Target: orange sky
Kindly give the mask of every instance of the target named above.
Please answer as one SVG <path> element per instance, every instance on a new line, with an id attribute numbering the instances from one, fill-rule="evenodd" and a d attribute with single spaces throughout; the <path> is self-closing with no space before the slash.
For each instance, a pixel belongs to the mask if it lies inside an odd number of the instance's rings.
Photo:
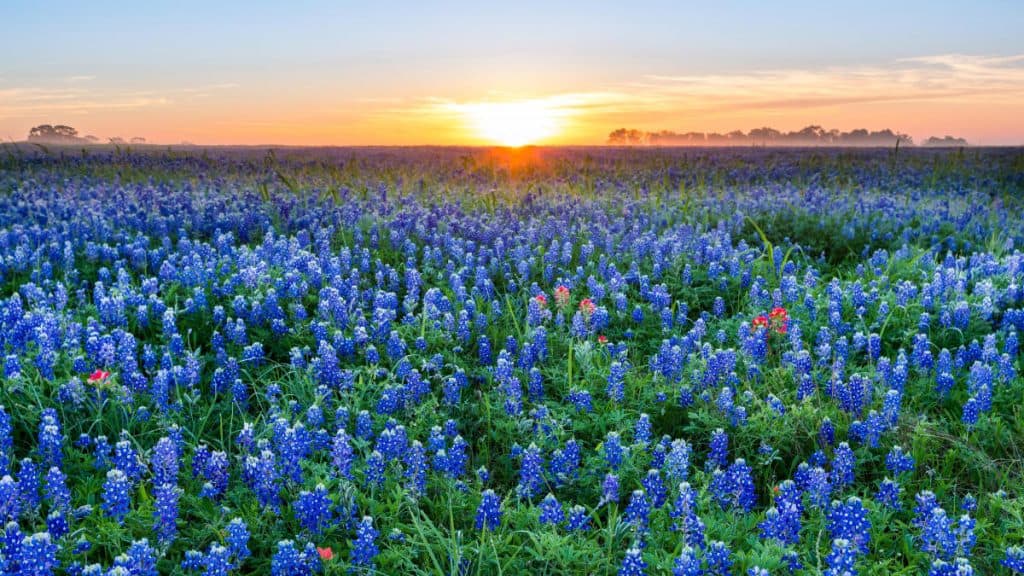
<path id="1" fill-rule="evenodd" d="M 522 144 L 601 144 L 613 128 L 624 127 L 651 130 L 722 132 L 766 126 L 793 131 L 812 123 L 843 130 L 893 128 L 921 140 L 929 136 L 950 134 L 967 137 L 973 143 L 1024 144 L 1024 114 L 1024 57 L 1002 58 L 943 56 L 895 63 L 889 67 L 835 67 L 818 70 L 776 70 L 728 74 L 669 77 L 645 76 L 632 81 L 562 92 L 470 92 L 457 96 L 396 96 L 352 99 L 326 89 L 308 93 L 287 90 L 252 93 L 240 86 L 224 85 L 155 94 L 110 94 L 92 79 L 79 79 L 55 89 L 24 92 L 0 90 L 0 119 L 8 137 L 19 138 L 38 119 L 59 118 L 86 133 L 127 137 L 139 135 L 160 143 L 187 141 L 206 144 Z M 510 124 L 526 141 L 501 141 Z"/>
<path id="2" fill-rule="evenodd" d="M 768 126 L 788 132 L 813 124 L 839 130 L 888 128 L 922 140 L 930 136 L 959 135 L 974 144 L 1024 145 L 1024 13 L 1011 2 L 980 1 L 963 10 L 942 10 L 926 0 L 910 0 L 893 5 L 880 0 L 828 7 L 792 0 L 777 4 L 739 0 L 714 6 L 650 0 L 619 4 L 557 3 L 524 0 L 514 6 L 442 1 L 438 5 L 358 6 L 312 1 L 286 5 L 258 0 L 209 4 L 194 0 L 131 6 L 62 2 L 60 10 L 39 10 L 35 3 L 13 0 L 0 6 L 0 21 L 16 24 L 0 40 L 0 50 L 11 56 L 0 63 L 0 138 L 19 141 L 37 123 L 64 123 L 101 138 L 142 136 L 155 143 L 341 145 L 476 144 L 602 144 L 614 129 L 726 132 Z"/>

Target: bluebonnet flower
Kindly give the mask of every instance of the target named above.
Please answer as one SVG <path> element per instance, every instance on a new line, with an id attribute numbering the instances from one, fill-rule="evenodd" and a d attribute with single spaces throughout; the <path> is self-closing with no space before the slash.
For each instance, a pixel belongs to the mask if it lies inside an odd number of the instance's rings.
<path id="1" fill-rule="evenodd" d="M 620 486 L 618 476 L 612 473 L 606 474 L 602 483 L 602 503 L 617 503 L 619 498 L 619 488 Z"/>
<path id="2" fill-rule="evenodd" d="M 200 557 L 199 564 L 202 569 L 203 576 L 227 576 L 234 567 L 231 561 L 229 549 L 216 543 L 212 543 L 207 552 Z"/>
<path id="3" fill-rule="evenodd" d="M 647 563 L 644 561 L 641 548 L 633 547 L 628 549 L 618 572 L 618 576 L 644 576 L 646 573 Z"/>
<path id="4" fill-rule="evenodd" d="M 540 490 L 544 483 L 543 472 L 543 459 L 540 450 L 535 444 L 532 444 L 522 453 L 519 476 L 519 482 L 517 486 L 517 492 L 523 497 L 529 499 L 536 495 Z"/>
<path id="5" fill-rule="evenodd" d="M 872 525 L 867 516 L 867 511 L 858 497 L 851 496 L 845 502 L 833 501 L 827 513 L 827 527 L 833 539 L 841 539 L 848 540 L 859 552 L 867 553 Z"/>
<path id="6" fill-rule="evenodd" d="M 18 574 L 28 576 L 52 576 L 61 565 L 56 557 L 59 549 L 58 545 L 52 541 L 49 533 L 43 532 L 27 536 L 20 542 L 16 557 L 19 568 Z"/>
<path id="7" fill-rule="evenodd" d="M 311 543 L 301 552 L 295 548 L 294 542 L 290 540 L 279 541 L 271 561 L 271 576 L 310 576 L 319 571 L 320 561 L 317 552 Z"/>
<path id="8" fill-rule="evenodd" d="M 1015 574 L 1024 574 L 1024 546 L 1011 546 L 1006 549 L 1004 559 L 999 563 Z"/>
<path id="9" fill-rule="evenodd" d="M 622 464 L 625 453 L 624 449 L 621 444 L 619 434 L 615 432 L 609 432 L 602 446 L 606 462 L 612 470 L 617 470 Z"/>
<path id="10" fill-rule="evenodd" d="M 543 499 L 540 505 L 539 521 L 541 525 L 548 524 L 552 524 L 557 525 L 562 523 L 566 517 L 562 506 L 554 495 L 550 493 Z"/>
<path id="11" fill-rule="evenodd" d="M 818 438 L 825 449 L 826 447 L 834 445 L 835 441 L 835 429 L 834 425 L 828 417 L 825 417 L 819 427 Z"/>
<path id="12" fill-rule="evenodd" d="M 688 546 L 700 549 L 704 547 L 704 537 L 705 525 L 696 512 L 697 504 L 697 492 L 689 483 L 683 482 L 678 485 L 678 493 L 670 511 L 670 517 L 674 519 L 671 529 L 682 533 L 684 540 Z"/>
<path id="13" fill-rule="evenodd" d="M 716 467 L 723 468 L 728 464 L 728 445 L 729 441 L 728 436 L 724 430 L 720 429 L 716 429 L 712 434 L 710 442 L 710 449 L 708 457 L 708 468 L 712 469 Z"/>
<path id="14" fill-rule="evenodd" d="M 40 501 L 39 468 L 30 458 L 25 458 L 20 463 L 20 468 L 18 472 L 16 488 L 19 502 L 17 505 L 19 509 L 24 511 L 35 510 L 39 507 Z M 2 495 L 4 491 L 0 486 L 0 502 L 3 502 Z"/>
<path id="15" fill-rule="evenodd" d="M 122 439 L 117 442 L 115 446 L 112 462 L 115 468 L 123 472 L 133 486 L 142 478 L 144 471 L 144 467 L 142 459 L 129 440 L 122 434 Z"/>
<path id="16" fill-rule="evenodd" d="M 487 489 L 482 494 L 481 502 L 477 510 L 475 522 L 477 530 L 495 530 L 500 526 L 502 517 L 501 504 L 500 500 L 493 490 Z"/>
<path id="17" fill-rule="evenodd" d="M 333 504 L 324 485 L 318 484 L 313 491 L 301 491 L 293 505 L 296 518 L 302 527 L 316 537 L 332 523 L 332 508 Z"/>
<path id="18" fill-rule="evenodd" d="M 976 542 L 974 531 L 975 521 L 969 515 L 964 515 L 954 524 L 941 507 L 934 507 L 922 526 L 921 542 L 922 550 L 930 554 L 934 557 L 948 561 L 958 556 L 969 557 Z"/>
<path id="19" fill-rule="evenodd" d="M 368 487 L 382 487 L 385 481 L 386 463 L 383 453 L 375 449 L 366 459 L 366 466 L 364 472 L 365 482 Z"/>
<path id="20" fill-rule="evenodd" d="M 590 392 L 586 390 L 573 389 L 568 393 L 567 400 L 574 405 L 577 411 L 589 413 L 593 411 L 593 405 Z"/>
<path id="21" fill-rule="evenodd" d="M 227 535 L 225 539 L 230 555 L 234 558 L 236 563 L 240 563 L 251 555 L 248 545 L 250 537 L 250 533 L 246 524 L 241 518 L 234 518 L 228 524 L 226 528 Z"/>
<path id="22" fill-rule="evenodd" d="M 64 439 L 56 411 L 52 408 L 47 408 L 42 411 L 39 427 L 38 449 L 45 468 L 56 467 L 61 467 L 63 462 L 63 443 Z"/>
<path id="23" fill-rule="evenodd" d="M 351 444 L 351 440 L 343 428 L 339 428 L 333 441 L 332 452 L 332 461 L 335 469 L 340 478 L 351 480 L 353 476 L 351 470 L 354 457 L 354 452 Z"/>
<path id="24" fill-rule="evenodd" d="M 804 565 L 800 560 L 799 554 L 794 551 L 788 551 L 783 554 L 782 560 L 785 562 L 787 571 L 790 574 L 794 574 L 804 569 Z"/>
<path id="25" fill-rule="evenodd" d="M 570 532 L 574 532 L 578 531 L 583 532 L 590 530 L 590 517 L 585 508 L 579 505 L 575 505 L 570 509 L 566 526 L 566 530 Z"/>
<path id="26" fill-rule="evenodd" d="M 967 558 L 957 557 L 952 563 L 939 559 L 934 559 L 929 569 L 928 576 L 973 576 L 974 571 Z"/>
<path id="27" fill-rule="evenodd" d="M 756 495 L 750 467 L 741 459 L 737 459 L 726 471 L 716 470 L 712 475 L 711 490 L 715 499 L 724 510 L 733 507 L 749 512 L 756 503 Z"/>
<path id="28" fill-rule="evenodd" d="M 369 516 L 364 516 L 358 524 L 356 530 L 356 536 L 352 544 L 350 563 L 353 567 L 359 570 L 372 571 L 374 566 L 374 561 L 379 551 L 375 541 L 380 534 L 373 526 L 373 519 Z"/>
<path id="29" fill-rule="evenodd" d="M 781 483 L 777 489 L 776 506 L 768 509 L 765 514 L 765 520 L 759 524 L 762 538 L 773 538 L 784 544 L 795 544 L 799 542 L 803 509 L 802 494 L 793 481 L 788 480 Z"/>
<path id="30" fill-rule="evenodd" d="M 978 422 L 981 411 L 981 407 L 982 403 L 977 398 L 972 396 L 964 403 L 962 411 L 962 422 L 971 430 Z"/>
<path id="31" fill-rule="evenodd" d="M 130 496 L 131 484 L 125 473 L 120 470 L 115 468 L 107 472 L 107 478 L 103 485 L 103 502 L 102 507 L 107 515 L 116 519 L 120 520 L 128 513 L 130 506 Z"/>
<path id="32" fill-rule="evenodd" d="M 68 523 L 67 518 L 64 512 L 56 510 L 47 515 L 46 522 L 47 532 L 55 539 L 59 540 L 70 531 L 70 527 Z"/>
<path id="33" fill-rule="evenodd" d="M 689 473 L 690 458 L 692 450 L 688 443 L 682 439 L 672 441 L 670 450 L 666 458 L 665 464 L 667 476 L 669 481 L 675 483 L 683 482 L 688 479 Z"/>
<path id="34" fill-rule="evenodd" d="M 858 549 L 848 540 L 841 538 L 837 538 L 832 541 L 832 546 L 831 551 L 826 558 L 826 562 L 828 567 L 824 573 L 827 576 L 856 576 L 858 572 L 855 567 L 858 554 Z"/>
<path id="35" fill-rule="evenodd" d="M 154 527 L 159 540 L 162 544 L 169 544 L 175 539 L 177 532 L 178 505 L 182 490 L 175 485 L 169 483 L 165 483 L 154 488 Z"/>
<path id="36" fill-rule="evenodd" d="M 403 456 L 404 470 L 404 474 L 407 479 L 407 489 L 411 494 L 419 496 L 424 494 L 426 490 L 426 455 L 422 444 L 418 441 L 413 441 L 409 448 Z"/>
<path id="37" fill-rule="evenodd" d="M 229 481 L 229 474 L 228 470 L 229 464 L 228 458 L 226 453 L 222 451 L 212 451 L 203 463 L 201 474 L 205 481 L 202 489 L 200 495 L 206 498 L 218 499 L 226 491 Z"/>
<path id="38" fill-rule="evenodd" d="M 52 509 L 66 511 L 70 509 L 71 503 L 71 494 L 66 482 L 67 478 L 59 468 L 51 466 L 44 480 L 44 491 L 47 499 L 50 503 Z"/>
<path id="39" fill-rule="evenodd" d="M 887 508 L 894 510 L 900 510 L 902 506 L 900 499 L 902 492 L 902 488 L 894 481 L 886 477 L 879 485 L 875 500 Z"/>
<path id="40" fill-rule="evenodd" d="M 731 567 L 733 563 L 731 556 L 731 551 L 725 543 L 720 541 L 712 541 L 706 552 L 705 558 L 707 563 L 707 570 L 706 574 L 710 576 L 728 576 L 731 572 Z"/>
<path id="41" fill-rule="evenodd" d="M 159 486 L 165 484 L 176 484 L 179 467 L 179 458 L 177 446 L 169 437 L 162 437 L 154 447 L 151 459 L 151 464 L 153 475 L 153 481 L 154 485 Z"/>
<path id="42" fill-rule="evenodd" d="M 667 490 L 658 470 L 651 468 L 641 482 L 645 491 L 648 495 L 652 505 L 656 508 L 660 508 L 665 504 L 667 497 Z"/>
<path id="43" fill-rule="evenodd" d="M 119 567 L 125 569 L 126 573 L 135 576 L 158 576 L 159 573 L 156 566 L 157 558 L 157 553 L 147 540 L 142 540 L 134 541 L 129 547 L 125 553 L 115 558 L 114 563 L 115 569 Z"/>
<path id="44" fill-rule="evenodd" d="M 247 456 L 243 463 L 243 477 L 250 488 L 256 494 L 259 504 L 276 512 L 280 505 L 280 480 L 277 470 L 274 453 L 268 449 L 262 449 L 258 454 Z"/>
<path id="45" fill-rule="evenodd" d="M 702 576 L 704 573 L 700 561 L 696 556 L 694 549 L 689 546 L 684 546 L 679 556 L 674 561 L 672 571 L 672 576 Z"/>
<path id="46" fill-rule="evenodd" d="M 854 480 L 854 469 L 856 461 L 855 455 L 847 443 L 843 442 L 837 446 L 834 454 L 830 479 L 834 487 L 839 488 L 853 484 Z"/>
<path id="47" fill-rule="evenodd" d="M 647 526 L 651 509 L 649 501 L 646 494 L 643 490 L 636 490 L 632 492 L 629 501 L 623 515 L 625 522 L 632 524 L 638 531 L 645 531 Z"/>
<path id="48" fill-rule="evenodd" d="M 611 400 L 617 403 L 623 402 L 624 398 L 624 381 L 628 366 L 620 361 L 613 361 L 610 368 L 610 372 L 607 381 L 606 393 Z"/>
<path id="49" fill-rule="evenodd" d="M 902 473 L 907 472 L 912 472 L 914 469 L 914 460 L 912 456 L 904 452 L 901 446 L 894 446 L 887 455 L 885 461 L 887 469 L 892 473 L 897 476 Z"/>
<path id="50" fill-rule="evenodd" d="M 645 446 L 650 442 L 652 434 L 650 418 L 646 413 L 641 413 L 635 425 L 634 438 L 635 443 Z"/>

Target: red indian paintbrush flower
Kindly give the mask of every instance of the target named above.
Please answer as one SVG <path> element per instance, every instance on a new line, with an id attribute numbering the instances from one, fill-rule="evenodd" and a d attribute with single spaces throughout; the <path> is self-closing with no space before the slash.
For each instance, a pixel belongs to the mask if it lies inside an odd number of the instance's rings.
<path id="1" fill-rule="evenodd" d="M 772 326 L 778 334 L 784 334 L 787 332 L 789 319 L 787 310 L 782 307 L 774 307 L 769 314 Z"/>
<path id="2" fill-rule="evenodd" d="M 110 372 L 98 369 L 97 369 L 88 377 L 87 381 L 90 383 L 96 383 L 101 382 L 105 380 L 110 377 Z"/>
<path id="3" fill-rule="evenodd" d="M 539 294 L 533 298 L 535 299 L 535 300 L 541 308 L 546 308 L 547 304 L 547 299 L 545 295 L 543 294 Z"/>
<path id="4" fill-rule="evenodd" d="M 570 296 L 570 291 L 565 285 L 560 285 L 555 288 L 554 292 L 554 296 L 556 303 L 560 308 L 564 308 L 569 304 Z"/>
<path id="5" fill-rule="evenodd" d="M 789 319 L 787 310 L 782 307 L 774 307 L 768 315 L 761 314 L 754 318 L 752 322 L 752 329 L 765 328 L 770 329 L 779 334 L 786 334 L 788 329 L 788 323 Z"/>
<path id="6" fill-rule="evenodd" d="M 593 314 L 597 306 L 592 302 L 590 298 L 585 298 L 580 302 L 579 307 L 580 311 L 586 316 L 588 317 Z"/>
<path id="7" fill-rule="evenodd" d="M 334 555 L 332 548 L 328 547 L 316 547 L 317 551 L 321 559 L 325 561 L 329 561 L 333 559 Z"/>

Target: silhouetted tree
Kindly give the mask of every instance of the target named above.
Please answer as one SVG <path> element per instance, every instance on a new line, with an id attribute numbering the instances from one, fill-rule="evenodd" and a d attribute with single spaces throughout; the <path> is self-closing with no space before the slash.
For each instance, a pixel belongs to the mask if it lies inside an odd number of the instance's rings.
<path id="1" fill-rule="evenodd" d="M 890 147 L 898 143 L 905 146 L 914 146 L 912 136 L 889 129 L 873 131 L 861 128 L 844 132 L 834 129 L 826 129 L 819 125 L 810 125 L 798 131 L 783 132 L 770 127 L 754 128 L 748 133 L 738 130 L 724 134 L 716 132 L 706 134 L 699 132 L 678 133 L 666 130 L 644 133 L 637 130 L 622 128 L 613 131 L 609 136 L 609 144 L 644 144 L 668 146 L 695 145 L 726 146 L 751 145 L 784 146 L 867 146 Z M 948 136 L 944 138 L 932 138 L 924 145 L 945 146 L 967 145 L 965 140 Z"/>
<path id="2" fill-rule="evenodd" d="M 71 143 L 84 141 L 78 136 L 78 132 L 75 128 L 65 125 L 58 125 L 43 124 L 34 127 L 30 129 L 28 136 L 28 141 L 58 143 Z"/>
<path id="3" fill-rule="evenodd" d="M 608 144 L 617 145 L 636 145 L 645 143 L 646 139 L 646 135 L 642 131 L 634 129 L 628 129 L 621 128 L 610 133 L 608 140 Z"/>
<path id="4" fill-rule="evenodd" d="M 969 145 L 966 139 L 947 135 L 941 138 L 933 136 L 924 141 L 924 146 L 947 147 L 956 147 L 967 146 Z"/>

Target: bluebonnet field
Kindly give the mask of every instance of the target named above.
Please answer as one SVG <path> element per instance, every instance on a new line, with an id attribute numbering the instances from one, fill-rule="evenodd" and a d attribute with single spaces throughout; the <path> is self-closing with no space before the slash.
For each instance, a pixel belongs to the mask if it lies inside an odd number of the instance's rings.
<path id="1" fill-rule="evenodd" d="M 0 421 L 0 572 L 14 575 L 305 574 L 673 574 L 677 575 L 892 574 L 1024 574 L 1024 420 L 1019 336 L 1024 333 L 1024 156 L 1018 151 L 527 150 L 519 152 L 447 149 L 246 151 L 8 150 L 0 162 L 0 338 L 3 366 Z"/>

